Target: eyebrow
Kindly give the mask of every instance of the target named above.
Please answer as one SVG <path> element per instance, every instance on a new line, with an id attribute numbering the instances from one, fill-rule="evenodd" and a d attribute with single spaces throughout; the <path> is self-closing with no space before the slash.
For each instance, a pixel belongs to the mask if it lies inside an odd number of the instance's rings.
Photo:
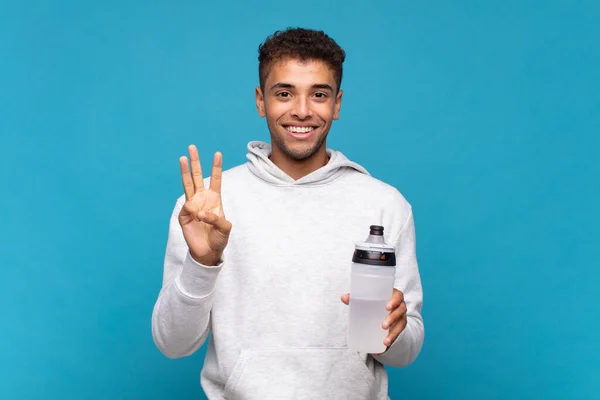
<path id="1" fill-rule="evenodd" d="M 291 89 L 295 88 L 295 86 L 291 84 L 282 82 L 278 82 L 280 83 L 277 83 L 271 87 L 271 90 L 279 88 Z M 312 88 L 317 89 L 322 89 L 329 90 L 333 92 L 333 89 L 331 85 L 327 84 L 316 84 L 312 85 Z"/>

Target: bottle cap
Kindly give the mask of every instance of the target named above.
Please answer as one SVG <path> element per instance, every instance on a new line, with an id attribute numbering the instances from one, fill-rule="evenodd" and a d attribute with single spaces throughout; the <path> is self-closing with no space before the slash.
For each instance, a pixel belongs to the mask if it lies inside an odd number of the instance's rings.
<path id="1" fill-rule="evenodd" d="M 356 263 L 383 266 L 396 266 L 395 247 L 386 243 L 384 239 L 384 227 L 379 225 L 371 225 L 369 235 L 365 241 L 355 243 L 355 249 L 352 261 Z"/>

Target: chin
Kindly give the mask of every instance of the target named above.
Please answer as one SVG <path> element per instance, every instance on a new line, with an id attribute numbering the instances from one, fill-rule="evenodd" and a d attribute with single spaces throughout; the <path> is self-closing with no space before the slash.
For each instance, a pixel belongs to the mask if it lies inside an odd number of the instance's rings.
<path id="1" fill-rule="evenodd" d="M 278 143 L 278 146 L 283 153 L 290 158 L 297 161 L 303 161 L 309 158 L 318 152 L 324 143 L 324 138 L 321 138 L 311 143 L 292 143 L 288 142 Z"/>
<path id="2" fill-rule="evenodd" d="M 291 158 L 297 161 L 303 161 L 309 158 L 314 155 L 317 151 L 318 149 L 314 148 L 310 147 L 312 148 L 294 149 L 287 149 L 289 150 L 284 152 Z"/>

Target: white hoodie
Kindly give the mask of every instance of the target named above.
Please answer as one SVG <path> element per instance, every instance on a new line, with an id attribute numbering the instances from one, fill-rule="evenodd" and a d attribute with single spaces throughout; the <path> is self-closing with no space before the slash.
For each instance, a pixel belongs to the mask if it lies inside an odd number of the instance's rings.
<path id="1" fill-rule="evenodd" d="M 424 338 L 424 327 L 421 315 L 422 289 L 415 251 L 415 233 L 411 206 L 396 189 L 374 178 L 361 166 L 348 160 L 342 153 L 327 149 L 330 160 L 327 165 L 295 182 L 269 160 L 270 144 L 252 141 L 248 146 L 248 162 L 223 172 L 222 200 L 225 213 L 233 228 L 221 262 L 212 268 L 198 264 L 190 256 L 177 217 L 186 197 L 182 196 L 177 200 L 171 217 L 164 266 L 163 284 L 152 314 L 152 334 L 157 347 L 169 358 L 189 356 L 202 346 L 211 332 L 201 378 L 201 386 L 209 399 L 281 400 L 288 399 L 388 399 L 388 378 L 384 365 L 402 367 L 412 363 L 420 352 Z M 404 293 L 408 318 L 407 327 L 387 352 L 379 356 L 354 352 L 347 348 L 348 308 L 339 298 L 350 289 L 350 267 L 355 242 L 365 239 L 370 225 L 383 225 L 386 242 L 396 245 L 397 265 L 395 287 Z"/>

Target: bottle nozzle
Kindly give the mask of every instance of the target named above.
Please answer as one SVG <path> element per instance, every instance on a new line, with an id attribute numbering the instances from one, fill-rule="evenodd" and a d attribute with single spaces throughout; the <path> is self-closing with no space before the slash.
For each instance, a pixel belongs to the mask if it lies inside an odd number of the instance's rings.
<path id="1" fill-rule="evenodd" d="M 384 243 L 384 237 L 383 233 L 384 229 L 383 226 L 375 225 L 371 225 L 370 228 L 370 232 L 368 237 L 366 240 L 367 243 L 382 244 Z"/>
<path id="2" fill-rule="evenodd" d="M 383 226 L 375 225 L 371 225 L 370 228 L 370 235 L 384 236 L 383 235 L 384 228 Z"/>

